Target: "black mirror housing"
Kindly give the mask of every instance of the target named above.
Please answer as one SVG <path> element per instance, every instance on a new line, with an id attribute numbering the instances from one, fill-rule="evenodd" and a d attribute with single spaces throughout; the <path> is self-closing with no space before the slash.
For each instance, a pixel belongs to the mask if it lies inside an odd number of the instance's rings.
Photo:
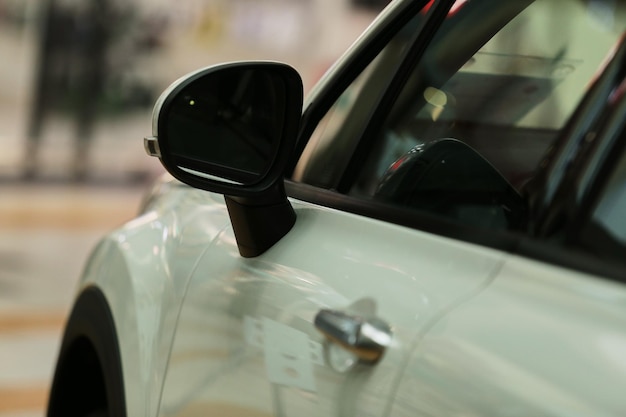
<path id="1" fill-rule="evenodd" d="M 224 195 L 240 254 L 245 257 L 253 257 L 262 254 L 284 236 L 295 225 L 296 215 L 286 196 L 283 180 L 284 172 L 295 148 L 303 102 L 302 80 L 295 69 L 283 63 L 261 61 L 228 63 L 202 69 L 181 78 L 166 89 L 155 104 L 152 121 L 153 136 L 144 139 L 144 146 L 149 155 L 158 157 L 169 173 L 179 180 L 193 187 Z"/>
<path id="2" fill-rule="evenodd" d="M 231 196 L 243 197 L 256 195 L 271 188 L 283 176 L 286 165 L 294 149 L 301 114 L 303 93 L 302 81 L 296 70 L 286 64 L 262 61 L 258 62 L 237 62 L 208 67 L 182 77 L 165 90 L 154 106 L 152 123 L 153 137 L 145 138 L 145 148 L 150 155 L 159 157 L 165 168 L 176 178 L 194 187 Z"/>

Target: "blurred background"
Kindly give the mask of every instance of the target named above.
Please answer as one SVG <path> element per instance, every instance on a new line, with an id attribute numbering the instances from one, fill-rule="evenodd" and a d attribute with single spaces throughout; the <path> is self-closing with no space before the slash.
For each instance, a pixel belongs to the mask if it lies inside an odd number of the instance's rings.
<path id="1" fill-rule="evenodd" d="M 173 80 L 198 68 L 229 60 L 268 59 L 286 62 L 297 68 L 303 78 L 306 92 L 371 22 L 389 0 L 147 0 L 0 0 L 0 417 L 43 416 L 63 324 L 71 306 L 77 281 L 87 256 L 102 235 L 132 218 L 149 183 L 163 172 L 157 160 L 144 155 L 143 137 L 151 134 L 151 112 L 154 101 Z"/>

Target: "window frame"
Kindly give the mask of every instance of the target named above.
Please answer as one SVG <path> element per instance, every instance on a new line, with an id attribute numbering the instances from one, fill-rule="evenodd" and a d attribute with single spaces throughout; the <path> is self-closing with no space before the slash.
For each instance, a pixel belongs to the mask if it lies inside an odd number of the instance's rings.
<path id="1" fill-rule="evenodd" d="M 373 22 L 369 29 L 337 62 L 337 66 L 330 69 L 310 94 L 303 110 L 298 138 L 293 158 L 286 171 L 286 177 L 290 179 L 294 172 L 295 168 L 312 134 L 320 122 L 336 101 L 378 55 L 397 33 L 401 31 L 405 25 L 427 6 L 427 20 L 424 25 L 414 36 L 410 45 L 422 42 L 425 49 L 430 39 L 423 39 L 430 34 L 423 34 L 430 26 L 435 25 L 430 36 L 432 36 L 456 0 L 400 0 L 392 5 Z M 396 75 L 400 67 L 405 66 L 406 54 L 412 49 L 411 45 L 400 61 L 398 68 L 391 76 L 389 82 L 391 87 L 398 82 Z M 380 101 L 374 104 L 373 110 L 380 108 Z"/>

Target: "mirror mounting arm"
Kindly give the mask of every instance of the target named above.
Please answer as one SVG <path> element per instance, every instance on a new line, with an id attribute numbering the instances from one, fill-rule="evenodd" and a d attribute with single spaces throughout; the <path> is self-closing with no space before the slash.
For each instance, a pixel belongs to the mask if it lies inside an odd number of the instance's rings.
<path id="1" fill-rule="evenodd" d="M 280 180 L 265 192 L 252 198 L 229 196 L 224 196 L 236 239 L 240 255 L 247 258 L 259 256 L 270 248 L 289 232 L 295 223 L 296 219 L 296 214 L 285 193 L 284 181 Z"/>

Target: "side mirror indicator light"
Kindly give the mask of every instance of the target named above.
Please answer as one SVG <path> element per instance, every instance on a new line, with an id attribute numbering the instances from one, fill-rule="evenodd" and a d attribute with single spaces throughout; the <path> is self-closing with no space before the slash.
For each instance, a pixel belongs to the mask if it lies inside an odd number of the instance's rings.
<path id="1" fill-rule="evenodd" d="M 150 156 L 154 157 L 161 158 L 161 153 L 158 141 L 158 139 L 155 135 L 151 137 L 145 137 L 144 140 L 144 146 L 146 153 Z"/>

